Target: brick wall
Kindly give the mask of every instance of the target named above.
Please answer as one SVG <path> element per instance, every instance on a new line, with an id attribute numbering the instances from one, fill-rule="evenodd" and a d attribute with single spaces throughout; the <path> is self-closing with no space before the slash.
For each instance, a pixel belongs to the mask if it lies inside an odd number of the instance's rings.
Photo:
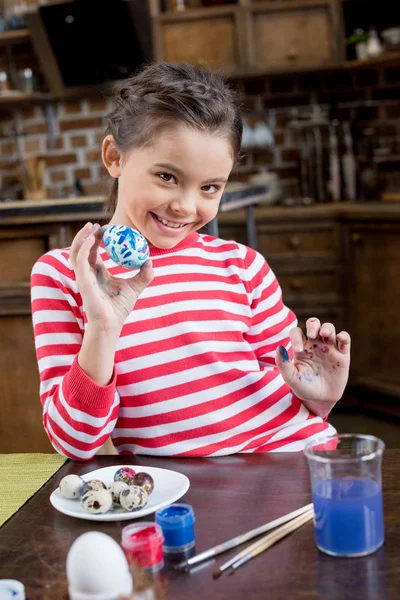
<path id="1" fill-rule="evenodd" d="M 0 114 L 0 185 L 4 193 L 12 190 L 20 181 L 19 155 L 16 142 L 11 136 L 17 125 L 24 135 L 19 138 L 20 147 L 25 157 L 36 156 L 44 158 L 46 163 L 46 177 L 45 182 L 47 197 L 64 197 L 72 194 L 74 182 L 78 178 L 87 195 L 104 193 L 104 180 L 106 173 L 101 161 L 101 145 L 104 135 L 104 115 L 109 110 L 108 101 L 100 99 L 84 99 L 79 101 L 58 103 L 54 108 L 54 143 L 52 148 L 49 138 L 45 106 L 34 106 L 15 111 L 16 121 L 7 113 Z"/>
<path id="2" fill-rule="evenodd" d="M 390 67 L 383 69 L 367 69 L 354 72 L 349 71 L 249 79 L 239 83 L 245 116 L 251 125 L 261 118 L 268 122 L 274 134 L 275 146 L 266 148 L 255 148 L 247 151 L 233 178 L 238 181 L 245 181 L 263 166 L 279 174 L 287 193 L 292 193 L 298 182 L 298 151 L 296 139 L 288 123 L 298 111 L 307 112 L 315 102 L 329 107 L 332 116 L 339 120 L 351 122 L 356 151 L 361 167 L 365 161 L 365 141 L 367 137 L 372 140 L 375 164 L 382 182 L 382 189 L 398 191 L 400 187 L 400 67 Z M 75 178 L 79 179 L 87 195 L 105 192 L 105 170 L 101 162 L 100 151 L 104 128 L 103 118 L 109 107 L 107 100 L 86 98 L 76 102 L 61 102 L 55 106 L 55 147 L 50 149 L 49 143 L 45 107 L 38 105 L 14 111 L 14 116 L 0 108 L 0 177 L 1 197 L 18 188 L 19 176 L 18 155 L 15 141 L 9 137 L 15 127 L 15 119 L 24 135 L 19 140 L 26 157 L 34 155 L 43 157 L 46 162 L 46 191 L 48 197 L 61 197 L 71 195 Z"/>

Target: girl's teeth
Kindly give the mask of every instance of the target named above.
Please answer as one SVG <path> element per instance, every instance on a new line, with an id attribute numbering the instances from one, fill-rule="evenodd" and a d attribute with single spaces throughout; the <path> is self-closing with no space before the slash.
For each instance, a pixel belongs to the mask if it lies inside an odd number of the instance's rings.
<path id="1" fill-rule="evenodd" d="M 156 214 L 157 219 L 162 223 L 167 226 L 173 228 L 179 228 L 184 226 L 186 224 L 179 224 L 167 221 L 167 220 L 161 218 L 157 215 Z"/>

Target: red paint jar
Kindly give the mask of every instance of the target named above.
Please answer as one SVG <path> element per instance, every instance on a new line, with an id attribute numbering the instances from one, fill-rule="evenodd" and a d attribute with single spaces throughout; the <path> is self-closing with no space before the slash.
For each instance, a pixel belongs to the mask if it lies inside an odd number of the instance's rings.
<path id="1" fill-rule="evenodd" d="M 151 522 L 138 522 L 127 526 L 122 529 L 121 545 L 127 558 L 129 564 L 150 572 L 156 572 L 163 568 L 164 564 L 162 547 L 164 539 L 161 527 L 157 523 Z"/>

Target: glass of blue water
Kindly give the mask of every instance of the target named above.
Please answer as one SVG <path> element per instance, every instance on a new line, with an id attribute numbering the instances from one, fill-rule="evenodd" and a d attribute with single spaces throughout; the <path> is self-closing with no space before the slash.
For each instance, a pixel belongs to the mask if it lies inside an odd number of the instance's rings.
<path id="1" fill-rule="evenodd" d="M 306 446 L 304 451 L 309 467 L 314 508 L 314 529 L 317 547 L 323 552 L 333 556 L 348 557 L 357 557 L 371 554 L 384 544 L 384 528 L 381 471 L 382 459 L 385 446 L 383 441 L 371 435 L 350 434 L 315 439 Z"/>

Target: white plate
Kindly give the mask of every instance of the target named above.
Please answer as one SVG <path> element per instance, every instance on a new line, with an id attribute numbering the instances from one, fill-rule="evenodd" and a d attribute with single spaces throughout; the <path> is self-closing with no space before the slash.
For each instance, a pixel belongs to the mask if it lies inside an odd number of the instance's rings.
<path id="1" fill-rule="evenodd" d="M 154 490 L 150 495 L 147 505 L 139 511 L 129 512 L 119 509 L 100 514 L 92 514 L 83 510 L 79 500 L 72 500 L 64 498 L 61 494 L 58 488 L 50 494 L 50 501 L 54 508 L 64 514 L 78 518 L 97 521 L 118 521 L 135 519 L 153 513 L 160 508 L 164 507 L 174 502 L 186 493 L 190 485 L 189 479 L 184 475 L 178 472 L 166 469 L 152 467 L 132 465 L 116 465 L 98 469 L 82 475 L 82 478 L 86 481 L 93 479 L 98 479 L 104 482 L 108 487 L 113 481 L 114 475 L 117 470 L 124 467 L 132 468 L 137 472 L 147 472 L 154 478 Z"/>

